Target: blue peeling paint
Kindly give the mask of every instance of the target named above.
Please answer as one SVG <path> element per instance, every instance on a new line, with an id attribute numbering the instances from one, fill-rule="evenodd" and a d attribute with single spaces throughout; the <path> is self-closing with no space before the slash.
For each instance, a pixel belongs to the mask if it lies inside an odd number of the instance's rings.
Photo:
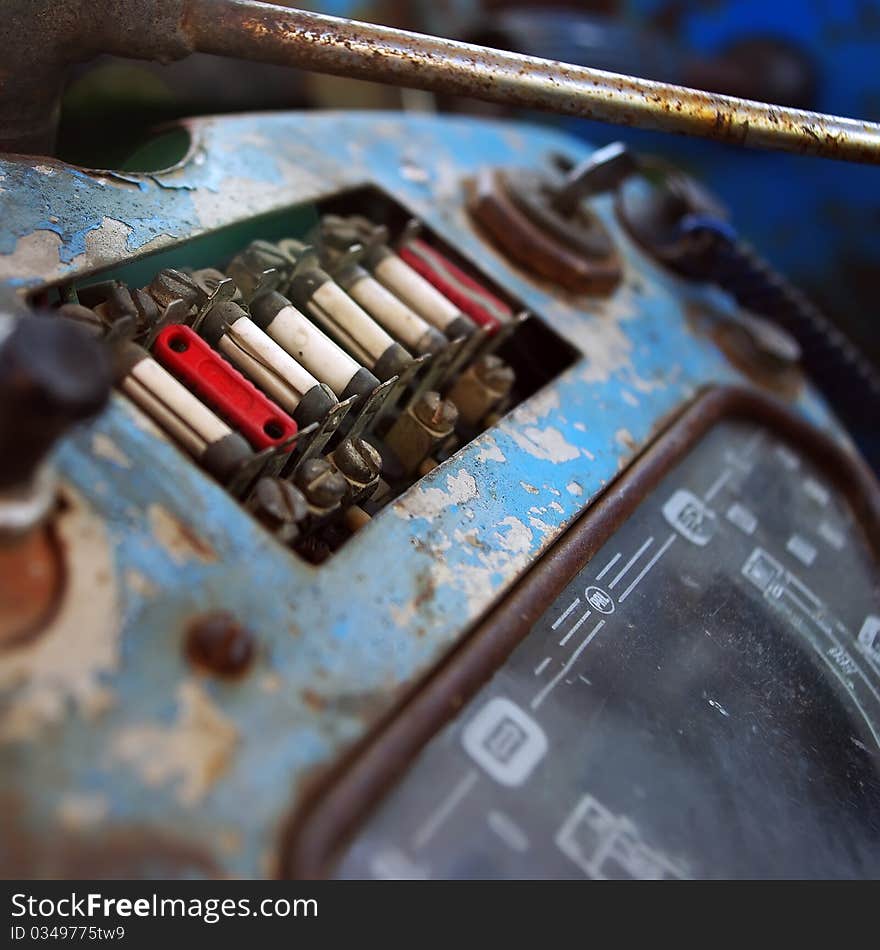
<path id="1" fill-rule="evenodd" d="M 138 188 L 55 166 L 51 177 L 9 160 L 0 164 L 11 211 L 0 224 L 0 249 L 9 254 L 21 237 L 55 213 L 53 228 L 62 240 L 55 277 L 85 252 L 85 238 L 109 215 L 132 226 L 119 257 L 162 234 L 182 239 L 200 231 L 195 201 L 205 190 L 219 193 L 231 178 L 277 185 L 263 211 L 368 181 L 390 192 L 576 346 L 590 339 L 580 360 L 538 395 L 420 482 L 403 501 L 387 509 L 321 568 L 310 567 L 280 548 L 221 490 L 168 443 L 133 423 L 132 411 L 118 398 L 94 425 L 63 446 L 58 457 L 59 469 L 105 520 L 112 542 L 123 611 L 120 670 L 106 679 L 116 702 L 94 721 L 75 711 L 33 744 L 0 746 L 0 791 L 27 801 L 25 823 L 35 835 L 56 835 L 57 809 L 65 794 L 102 795 L 110 809 L 101 830 L 137 829 L 152 837 L 161 832 L 206 850 L 224 873 L 240 877 L 268 873 L 290 806 L 311 775 L 359 737 L 410 683 L 425 673 L 615 476 L 635 448 L 651 440 L 659 423 L 707 384 L 741 381 L 715 348 L 689 330 L 684 304 L 707 298 L 649 263 L 615 226 L 607 203 L 599 206 L 641 288 L 631 283 L 611 302 L 592 301 L 582 308 L 552 299 L 484 246 L 463 215 L 461 179 L 485 163 L 539 164 L 552 149 L 583 157 L 588 147 L 553 131 L 471 120 L 379 115 L 308 114 L 212 120 L 200 127 L 202 163 L 191 162 L 168 178 L 174 190 L 148 180 Z M 184 629 L 194 613 L 227 608 L 251 627 L 261 644 L 255 667 L 240 683 L 201 682 L 202 687 L 240 736 L 224 770 L 201 802 L 186 804 L 174 779 L 147 783 L 137 769 L 113 756 L 114 743 L 131 728 L 173 726 L 179 687 L 193 677 L 180 651 Z M 213 556 L 178 560 L 156 539 L 151 518 L 160 508 L 208 545 Z M 818 424 L 835 429 L 823 402 L 808 390 L 798 407 Z M 128 468 L 91 450 L 95 433 L 109 438 L 131 463 Z M 609 358 L 603 331 L 629 347 L 619 360 Z M 137 571 L 157 592 L 125 582 L 129 571 Z M 203 873 L 194 862 L 182 862 L 179 874 Z M 243 213 L 230 194 L 228 222 Z M 715 308 L 732 308 L 724 297 L 712 299 Z"/>

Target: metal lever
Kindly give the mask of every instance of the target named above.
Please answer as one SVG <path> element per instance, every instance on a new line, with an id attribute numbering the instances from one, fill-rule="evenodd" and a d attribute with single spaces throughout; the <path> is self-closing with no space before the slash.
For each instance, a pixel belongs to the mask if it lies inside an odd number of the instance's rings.
<path id="1" fill-rule="evenodd" d="M 637 161 L 631 151 L 622 142 L 613 142 L 597 150 L 571 170 L 560 188 L 552 197 L 550 202 L 554 209 L 564 215 L 570 215 L 582 200 L 606 191 L 613 190 L 620 182 L 637 169 Z"/>
<path id="2" fill-rule="evenodd" d="M 51 147 L 65 68 L 68 64 L 103 52 L 168 62 L 196 51 L 272 63 L 626 125 L 715 139 L 731 144 L 779 150 L 873 164 L 880 164 L 880 124 L 750 101 L 626 75 L 552 61 L 251 0 L 156 0 L 127 4 L 125 17 L 118 16 L 117 4 L 104 0 L 7 0 L 4 5 L 5 79 L 0 95 L 0 151 L 44 151 Z"/>
<path id="3" fill-rule="evenodd" d="M 865 163 L 880 163 L 880 124 L 751 101 L 596 69 L 495 50 L 451 40 L 249 0 L 187 0 L 185 30 L 193 49 L 221 55 L 259 60 L 348 77 L 364 79 L 626 125 L 715 139 L 731 144 L 795 152 Z"/>

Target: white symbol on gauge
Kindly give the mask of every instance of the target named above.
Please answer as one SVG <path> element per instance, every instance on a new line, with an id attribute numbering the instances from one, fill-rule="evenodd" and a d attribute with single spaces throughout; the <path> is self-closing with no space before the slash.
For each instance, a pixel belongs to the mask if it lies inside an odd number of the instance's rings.
<path id="1" fill-rule="evenodd" d="M 880 662 L 880 616 L 873 615 L 869 615 L 865 618 L 858 637 L 858 641 L 869 654 L 878 662 Z"/>
<path id="2" fill-rule="evenodd" d="M 496 697 L 488 701 L 465 728 L 462 735 L 462 744 L 472 759 L 500 784 L 511 787 L 522 785 L 545 754 L 548 747 L 546 735 L 536 721 L 508 698 Z"/>
<path id="3" fill-rule="evenodd" d="M 699 546 L 704 546 L 709 543 L 715 533 L 717 522 L 715 514 L 698 498 L 689 491 L 678 489 L 663 506 L 662 513 L 667 522 L 680 534 L 689 541 Z"/>
<path id="4" fill-rule="evenodd" d="M 606 591 L 599 587 L 591 586 L 586 589 L 585 594 L 586 599 L 593 609 L 604 614 L 612 614 L 615 608 L 613 599 Z"/>

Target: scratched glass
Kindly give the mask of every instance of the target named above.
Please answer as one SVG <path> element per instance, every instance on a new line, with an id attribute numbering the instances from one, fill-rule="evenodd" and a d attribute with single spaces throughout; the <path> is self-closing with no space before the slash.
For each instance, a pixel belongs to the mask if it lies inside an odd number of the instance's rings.
<path id="1" fill-rule="evenodd" d="M 657 487 L 557 598 L 504 665 L 451 725 L 428 744 L 410 771 L 362 827 L 337 864 L 338 877 L 676 878 L 681 877 L 876 877 L 880 872 L 880 755 L 880 590 L 878 571 L 847 504 L 792 447 L 752 424 L 726 422 L 717 425 Z"/>

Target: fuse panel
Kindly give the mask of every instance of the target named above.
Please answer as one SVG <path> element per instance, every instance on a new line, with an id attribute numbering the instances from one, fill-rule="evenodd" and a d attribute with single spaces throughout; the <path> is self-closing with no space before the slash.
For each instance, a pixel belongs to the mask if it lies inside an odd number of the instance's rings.
<path id="1" fill-rule="evenodd" d="M 473 632 L 608 494 L 673 421 L 717 389 L 759 394 L 854 458 L 850 440 L 805 372 L 791 336 L 683 266 L 668 202 L 621 202 L 621 182 L 654 184 L 614 148 L 598 149 L 543 127 L 450 117 L 313 113 L 214 118 L 187 123 L 190 149 L 172 168 L 142 172 L 90 171 L 49 159 L 1 158 L 0 287 L 2 367 L 24 368 L 52 398 L 36 407 L 12 386 L 20 411 L 2 420 L 17 481 L 36 466 L 47 475 L 25 516 L 40 527 L 0 548 L 0 840 L 17 844 L 0 854 L 1 870 L 14 876 L 260 876 L 297 872 L 315 805 L 398 709 L 406 709 Z M 40 465 L 31 434 L 49 416 L 79 423 Z M 816 522 L 797 526 L 818 559 L 835 556 Z M 458 713 L 463 693 L 451 693 L 433 711 L 438 721 Z M 687 192 L 684 212 L 709 211 L 702 195 Z M 33 365 L 35 340 L 52 359 Z"/>
<path id="2" fill-rule="evenodd" d="M 388 225 L 359 213 L 339 214 L 366 204 L 376 216 L 401 220 L 404 211 L 377 195 L 356 195 L 332 202 L 333 212 L 308 208 L 317 220 L 305 235 L 273 241 L 254 239 L 218 267 L 189 268 L 182 248 L 179 267 L 163 267 L 141 288 L 117 278 L 94 278 L 41 291 L 31 302 L 86 329 L 113 351 L 118 387 L 181 449 L 214 478 L 282 543 L 313 563 L 321 563 L 390 502 L 512 409 L 525 393 L 574 360 L 574 351 L 544 324 L 481 276 L 473 263 L 452 261 L 454 254 L 411 217 L 394 238 Z M 523 355 L 524 339 L 540 347 L 543 364 L 536 372 Z M 524 379 L 517 381 L 517 365 L 524 364 Z"/>

